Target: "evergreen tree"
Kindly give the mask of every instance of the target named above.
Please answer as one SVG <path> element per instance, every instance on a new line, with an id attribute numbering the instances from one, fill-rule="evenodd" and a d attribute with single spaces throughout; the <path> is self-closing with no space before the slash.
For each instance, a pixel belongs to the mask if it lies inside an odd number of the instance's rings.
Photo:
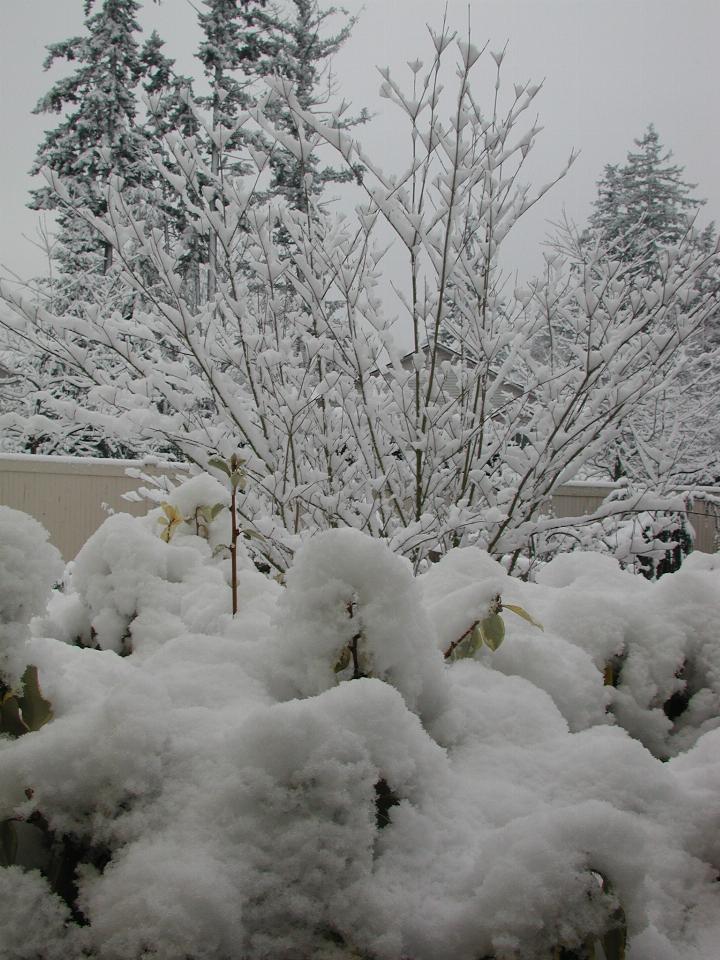
<path id="1" fill-rule="evenodd" d="M 650 124 L 641 138 L 634 141 L 638 152 L 628 152 L 625 165 L 608 164 L 598 184 L 598 195 L 590 221 L 591 232 L 614 247 L 619 259 L 625 262 L 647 263 L 649 272 L 655 271 L 658 252 L 663 248 L 677 244 L 686 233 L 698 209 L 705 201 L 694 198 L 692 192 L 697 185 L 683 181 L 684 167 L 670 162 L 673 155 L 663 147 L 654 126 Z"/>
<path id="2" fill-rule="evenodd" d="M 213 128 L 221 126 L 229 131 L 222 146 L 213 137 L 208 144 L 210 179 L 246 172 L 239 155 L 243 147 L 250 145 L 268 149 L 270 172 L 269 194 L 284 196 L 293 207 L 307 211 L 310 195 L 318 196 L 329 181 L 341 182 L 352 178 L 353 173 L 327 167 L 321 170 L 315 154 L 298 159 L 291 151 L 275 142 L 271 148 L 261 134 L 233 128 L 239 113 L 255 105 L 264 92 L 258 83 L 260 78 L 273 76 L 291 82 L 295 99 L 303 109 L 326 108 L 331 123 L 348 127 L 367 118 L 366 110 L 358 118 L 344 118 L 345 104 L 333 110 L 329 60 L 348 38 L 355 21 L 350 18 L 335 35 L 322 36 L 325 22 L 340 11 L 333 7 L 322 11 L 315 0 L 291 0 L 292 13 L 276 5 L 267 6 L 266 0 L 204 0 L 205 10 L 198 15 L 204 37 L 198 52 L 211 92 L 196 102 L 210 111 Z M 303 138 L 302 124 L 281 95 L 266 104 L 264 114 L 278 129 L 296 139 Z M 211 230 L 208 245 L 208 296 L 212 298 L 219 272 L 217 238 Z"/>
<path id="3" fill-rule="evenodd" d="M 153 158 L 159 158 L 169 174 L 177 175 L 179 171 L 176 158 L 168 147 L 167 134 L 175 134 L 181 137 L 197 136 L 200 127 L 193 108 L 192 78 L 175 73 L 175 62 L 163 53 L 164 42 L 154 30 L 143 46 L 141 53 L 143 72 L 142 88 L 147 111 L 143 129 Z M 180 242 L 186 247 L 185 266 L 185 278 L 196 280 L 197 264 L 207 259 L 196 236 L 188 229 L 187 212 L 164 175 L 159 175 L 149 198 L 148 219 L 164 231 L 166 250 Z"/>
<path id="4" fill-rule="evenodd" d="M 357 117 L 345 117 L 347 104 L 332 105 L 333 87 L 330 61 L 348 39 L 357 18 L 348 18 L 337 32 L 322 36 L 326 21 L 341 12 L 336 6 L 321 10 L 316 0 L 292 0 L 293 11 L 289 16 L 277 7 L 272 7 L 261 16 L 266 32 L 265 51 L 256 64 L 257 71 L 264 76 L 276 76 L 292 83 L 294 97 L 302 109 L 325 112 L 333 125 L 346 128 L 365 122 L 370 116 L 364 108 Z M 307 211 L 310 196 L 319 196 L 328 182 L 345 182 L 353 177 L 353 172 L 327 166 L 320 169 L 318 156 L 313 154 L 299 158 L 290 151 L 276 146 L 270 158 L 272 173 L 270 192 L 284 196 L 293 207 Z M 269 103 L 267 111 L 279 128 L 299 140 L 304 133 L 300 120 L 288 109 L 287 104 L 279 101 Z M 356 178 L 361 176 L 361 167 L 357 165 L 354 172 Z"/>
<path id="5" fill-rule="evenodd" d="M 70 76 L 58 80 L 36 106 L 34 113 L 64 114 L 61 123 L 47 132 L 38 152 L 31 172 L 36 175 L 44 166 L 63 178 L 76 204 L 89 207 L 94 214 L 102 216 L 106 211 L 105 188 L 111 176 L 122 176 L 128 191 L 140 185 L 148 174 L 146 140 L 136 123 L 137 107 L 135 92 L 144 70 L 137 37 L 140 29 L 136 17 L 140 5 L 138 0 L 104 0 L 95 13 L 96 0 L 84 0 L 86 34 L 50 45 L 44 67 L 48 70 L 57 60 L 78 65 Z M 69 208 L 58 200 L 57 194 L 46 186 L 32 192 L 31 209 L 56 210 L 60 241 L 59 260 L 65 275 L 81 275 L 87 272 L 106 273 L 111 264 L 111 247 L 90 233 Z"/>
<path id="6" fill-rule="evenodd" d="M 198 103 L 211 109 L 212 128 L 224 127 L 231 128 L 239 112 L 253 102 L 249 92 L 250 65 L 260 56 L 261 34 L 257 26 L 258 11 L 265 6 L 266 0 L 203 0 L 204 10 L 197 15 L 204 37 L 197 54 L 210 87 L 210 95 L 198 99 Z M 209 165 L 212 178 L 222 177 L 226 172 L 241 173 L 245 167 L 231 155 L 242 142 L 242 134 L 236 131 L 228 138 L 222 147 L 213 136 L 209 142 Z M 218 270 L 217 235 L 211 230 L 208 240 L 208 299 L 212 299 L 216 290 Z"/>
<path id="7" fill-rule="evenodd" d="M 694 228 L 695 217 L 705 201 L 692 195 L 697 185 L 684 181 L 684 167 L 671 162 L 674 155 L 661 144 L 657 131 L 651 123 L 641 138 L 636 140 L 637 152 L 628 152 L 625 165 L 607 164 L 598 185 L 598 194 L 583 242 L 589 250 L 597 242 L 605 246 L 639 287 L 652 295 L 652 285 L 662 274 L 672 248 L 684 241 L 700 255 L 709 256 L 716 242 L 713 223 L 699 231 Z M 611 451 L 606 451 L 606 466 L 614 480 L 629 476 L 657 483 L 673 475 L 678 483 L 715 482 L 720 467 L 718 444 L 720 433 L 720 413 L 717 400 L 716 354 L 720 346 L 720 321 L 717 310 L 709 314 L 677 358 L 681 368 L 674 391 L 657 396 L 630 419 Z M 695 276 L 686 296 L 685 311 L 691 311 L 698 303 L 720 300 L 720 281 L 715 264 Z M 655 452 L 670 433 L 677 435 L 675 459 L 670 463 Z"/>
<path id="8" fill-rule="evenodd" d="M 230 125 L 240 110 L 250 105 L 252 99 L 248 91 L 248 77 L 252 71 L 248 68 L 259 59 L 261 53 L 262 35 L 258 18 L 259 12 L 265 5 L 266 0 L 202 0 L 206 11 L 198 13 L 198 20 L 204 35 L 197 54 L 211 88 L 209 96 L 199 100 L 212 108 L 214 125 L 221 123 Z"/>

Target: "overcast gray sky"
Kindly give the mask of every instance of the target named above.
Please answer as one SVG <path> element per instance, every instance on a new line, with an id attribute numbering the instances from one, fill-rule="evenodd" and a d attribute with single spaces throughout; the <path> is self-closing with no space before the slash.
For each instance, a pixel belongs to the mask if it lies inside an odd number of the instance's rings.
<path id="1" fill-rule="evenodd" d="M 674 151 L 675 160 L 686 167 L 686 179 L 698 183 L 697 195 L 709 199 L 703 217 L 720 220 L 720 130 L 715 103 L 720 92 L 720 1 L 711 0 L 472 0 L 448 0 L 448 22 L 465 35 L 469 16 L 474 43 L 499 49 L 510 40 L 504 67 L 505 82 L 546 80 L 543 91 L 535 100 L 544 129 L 538 140 L 528 172 L 538 186 L 561 168 L 573 146 L 582 152 L 567 178 L 528 215 L 511 249 L 521 273 L 530 272 L 537 264 L 537 251 L 551 221 L 559 219 L 565 209 L 570 218 L 583 223 L 589 212 L 597 181 L 606 163 L 621 161 L 648 124 L 653 121 L 663 143 Z M 27 173 L 44 129 L 54 124 L 51 116 L 32 116 L 31 109 L 62 70 L 43 73 L 44 47 L 82 29 L 82 0 L 0 0 L 0 115 L 3 143 L 0 155 L 0 264 L 24 276 L 43 271 L 43 260 L 23 234 L 33 237 L 37 215 L 25 208 L 31 183 Z M 343 6 L 360 17 L 352 37 L 334 63 L 342 94 L 380 115 L 358 135 L 366 148 L 388 168 L 403 150 L 395 112 L 377 94 L 380 82 L 375 66 L 389 65 L 401 81 L 407 74 L 405 62 L 419 57 L 431 60 L 425 23 L 440 25 L 445 0 L 345 0 Z M 188 0 L 164 0 L 159 8 L 145 0 L 142 23 L 157 27 L 182 72 L 197 71 L 192 55 L 197 45 L 195 13 Z M 486 103 L 493 90 L 477 90 L 479 100 Z"/>

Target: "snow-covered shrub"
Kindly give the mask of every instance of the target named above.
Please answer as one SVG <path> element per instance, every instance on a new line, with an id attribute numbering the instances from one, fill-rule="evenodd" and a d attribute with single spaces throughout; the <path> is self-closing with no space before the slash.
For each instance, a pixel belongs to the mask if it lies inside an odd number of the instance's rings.
<path id="1" fill-rule="evenodd" d="M 714 557 L 696 552 L 689 557 L 681 570 L 654 583 L 621 569 L 613 559 L 585 552 L 558 556 L 538 574 L 539 585 L 556 588 L 535 602 L 549 631 L 556 631 L 590 656 L 596 668 L 604 673 L 610 709 L 618 722 L 657 756 L 664 758 L 691 747 L 703 732 L 720 725 L 720 647 L 717 630 L 720 614 L 720 570 Z"/>
<path id="2" fill-rule="evenodd" d="M 126 653 L 139 644 L 154 643 L 158 636 L 173 635 L 182 623 L 192 624 L 198 629 L 211 629 L 216 620 L 230 611 L 231 598 L 229 563 L 218 555 L 219 547 L 230 540 L 231 526 L 227 505 L 230 495 L 218 481 L 205 473 L 183 481 L 168 494 L 166 502 L 141 519 L 122 513 L 109 517 L 78 553 L 66 576 L 65 592 L 51 599 L 49 619 L 37 628 L 68 642 Z M 241 571 L 254 569 L 240 543 L 237 560 Z M 211 516 L 203 508 L 223 507 Z"/>
<path id="3" fill-rule="evenodd" d="M 442 658 L 432 641 L 432 632 L 409 561 L 390 552 L 384 544 L 349 528 L 318 535 L 300 551 L 287 577 L 287 588 L 278 603 L 277 629 L 278 641 L 274 682 L 285 680 L 285 696 L 310 696 L 336 685 L 336 680 L 372 676 L 388 682 L 401 692 L 409 708 L 424 717 L 435 713 L 443 699 Z"/>
<path id="4" fill-rule="evenodd" d="M 35 519 L 15 509 L 0 505 L 0 680 L 11 686 L 18 681 L 25 667 L 23 647 L 31 618 L 44 610 L 52 585 L 61 577 L 62 564 L 59 552 L 48 540 L 48 533 Z"/>
<path id="5" fill-rule="evenodd" d="M 162 536 L 167 543 L 172 539 L 185 536 L 195 536 L 205 540 L 214 549 L 229 542 L 231 533 L 229 516 L 227 511 L 230 501 L 229 492 L 218 480 L 206 473 L 200 473 L 179 483 L 166 496 L 160 513 L 156 510 L 152 515 L 162 528 Z"/>
<path id="6" fill-rule="evenodd" d="M 2 944 L 0 950 L 5 960 L 33 960 L 38 957 L 47 960 L 65 960 L 79 953 L 80 930 L 72 924 L 68 925 L 70 912 L 66 904 L 51 891 L 48 884 L 37 871 L 26 871 L 17 866 L 10 866 L 0 870 L 0 929 L 2 933 Z"/>
<path id="7" fill-rule="evenodd" d="M 43 609 L 54 581 L 61 576 L 62 564 L 58 550 L 48 542 L 48 532 L 32 517 L 5 506 L 0 506 L 0 736 L 18 737 L 40 728 L 51 716 L 51 707 L 42 695 L 36 666 L 32 660 L 27 642 L 31 617 Z M 0 846 L 12 846 L 16 843 L 15 829 L 0 824 Z"/>
<path id="8" fill-rule="evenodd" d="M 546 960 L 559 954 L 617 957 L 627 933 L 628 960 L 713 959 L 718 927 L 720 850 L 714 829 L 720 818 L 716 644 L 711 625 L 717 622 L 720 569 L 711 558 L 651 583 L 602 556 L 562 556 L 545 567 L 538 583 L 522 583 L 477 547 L 453 550 L 421 576 L 379 541 L 352 530 L 328 531 L 306 542 L 282 586 L 248 566 L 240 571 L 238 614 L 230 616 L 228 580 L 205 540 L 182 530 L 165 544 L 156 512 L 145 520 L 109 517 L 44 619 L 35 621 L 28 649 L 55 713 L 51 723 L 14 741 L 0 739 L 0 824 L 13 823 L 20 838 L 16 864 L 1 872 L 4 957 L 14 960 L 86 955 L 101 960 L 296 960 L 300 957 L 436 960 Z M 543 622 L 544 631 L 508 611 L 504 644 L 454 660 L 443 655 L 497 595 Z M 129 630 L 133 644 L 95 649 L 59 642 L 77 586 L 80 602 L 107 633 Z M 668 679 L 680 654 L 693 662 L 697 686 L 685 714 L 655 737 L 656 702 L 673 686 Z M 678 755 L 664 764 L 637 740 Z M 620 663 L 616 688 L 605 682 L 613 657 Z M 356 656 L 336 670 L 355 637 Z M 49 845 L 42 857 L 32 850 L 39 836 Z M 24 920 L 31 910 L 39 919 L 30 933 Z"/>

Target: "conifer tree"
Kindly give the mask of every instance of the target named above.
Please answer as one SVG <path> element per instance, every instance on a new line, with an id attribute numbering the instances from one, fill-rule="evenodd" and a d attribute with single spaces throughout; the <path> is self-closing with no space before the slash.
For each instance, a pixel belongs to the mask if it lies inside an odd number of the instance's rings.
<path id="1" fill-rule="evenodd" d="M 665 148 L 651 123 L 641 138 L 634 141 L 638 149 L 627 153 L 626 164 L 607 164 L 598 185 L 598 194 L 584 239 L 588 248 L 600 242 L 633 278 L 642 295 L 655 296 L 653 285 L 662 274 L 673 248 L 684 242 L 703 256 L 710 256 L 716 243 L 713 223 L 700 230 L 695 229 L 696 216 L 705 201 L 694 196 L 696 185 L 684 181 L 684 167 L 672 162 L 673 153 Z M 629 476 L 656 483 L 675 477 L 675 483 L 715 482 L 719 471 L 718 446 L 720 415 L 717 399 L 718 387 L 715 358 L 720 347 L 720 325 L 717 310 L 710 313 L 678 356 L 680 367 L 674 390 L 656 396 L 629 419 L 611 452 L 605 451 L 605 465 L 614 480 Z M 685 310 L 690 311 L 698 303 L 720 298 L 720 281 L 715 263 L 695 276 L 686 294 Z M 670 433 L 677 435 L 672 463 L 658 453 Z"/>
<path id="2" fill-rule="evenodd" d="M 239 111 L 250 105 L 248 65 L 259 58 L 259 33 L 256 28 L 257 11 L 265 5 L 265 0 L 203 0 L 204 11 L 199 12 L 198 18 L 204 37 L 197 54 L 210 86 L 210 94 L 197 101 L 211 110 L 212 128 L 225 127 L 230 128 Z M 230 159 L 241 141 L 241 134 L 230 135 L 222 148 L 215 138 L 211 138 L 209 144 L 209 165 L 212 178 L 223 176 L 226 170 L 239 174 L 243 169 L 242 164 Z M 217 283 L 218 263 L 217 237 L 211 230 L 208 245 L 208 300 L 213 298 Z"/>
<path id="3" fill-rule="evenodd" d="M 143 46 L 141 53 L 143 72 L 142 90 L 146 113 L 143 129 L 153 158 L 159 158 L 169 173 L 175 176 L 178 172 L 177 161 L 168 146 L 167 135 L 172 133 L 182 137 L 197 136 L 199 124 L 193 108 L 192 78 L 176 73 L 174 60 L 163 53 L 164 42 L 154 30 Z M 186 210 L 169 186 L 166 176 L 160 174 L 153 186 L 147 215 L 164 231 L 166 250 L 179 242 L 186 247 L 186 276 L 194 276 L 198 262 L 203 259 L 198 240 L 188 229 Z"/>
<path id="4" fill-rule="evenodd" d="M 49 46 L 44 66 L 47 70 L 58 60 L 77 66 L 72 74 L 57 81 L 35 107 L 35 113 L 63 114 L 60 124 L 47 131 L 38 151 L 31 173 L 38 174 L 44 166 L 63 178 L 76 204 L 88 207 L 99 217 L 106 212 L 105 189 L 112 175 L 122 177 L 128 191 L 139 186 L 147 175 L 146 140 L 136 121 L 137 112 L 136 89 L 144 70 L 137 37 L 140 28 L 136 18 L 140 5 L 138 0 L 84 0 L 86 33 Z M 112 259 L 111 247 L 90 233 L 70 209 L 59 201 L 56 193 L 47 187 L 32 191 L 31 209 L 56 210 L 60 242 L 59 260 L 64 274 L 107 273 Z"/>
<path id="5" fill-rule="evenodd" d="M 614 248 L 622 262 L 647 262 L 649 268 L 654 269 L 657 255 L 662 248 L 677 244 L 685 235 L 696 213 L 705 201 L 695 198 L 692 193 L 696 186 L 683 180 L 684 167 L 671 163 L 673 154 L 663 147 L 654 126 L 650 124 L 642 137 L 634 141 L 639 150 L 628 152 L 625 165 L 607 164 L 598 185 L 598 195 L 590 221 L 591 230 Z"/>
<path id="6" fill-rule="evenodd" d="M 257 62 L 257 71 L 264 76 L 275 76 L 291 82 L 296 100 L 302 109 L 325 112 L 333 125 L 346 128 L 365 122 L 370 116 L 364 108 L 358 116 L 347 117 L 347 103 L 333 104 L 333 80 L 330 68 L 331 59 L 347 41 L 357 18 L 348 18 L 336 32 L 323 35 L 326 22 L 343 11 L 333 6 L 322 10 L 316 0 L 292 0 L 292 11 L 288 14 L 273 6 L 261 16 L 266 32 L 265 50 Z M 344 182 L 353 177 L 352 172 L 327 166 L 320 169 L 317 154 L 297 158 L 291 151 L 275 146 L 270 159 L 272 174 L 270 189 L 272 193 L 283 195 L 294 208 L 307 210 L 310 197 L 319 195 L 329 182 Z M 268 104 L 267 111 L 278 127 L 298 139 L 303 132 L 298 117 L 292 113 L 281 98 Z M 362 174 L 359 164 L 354 173 L 356 178 Z"/>

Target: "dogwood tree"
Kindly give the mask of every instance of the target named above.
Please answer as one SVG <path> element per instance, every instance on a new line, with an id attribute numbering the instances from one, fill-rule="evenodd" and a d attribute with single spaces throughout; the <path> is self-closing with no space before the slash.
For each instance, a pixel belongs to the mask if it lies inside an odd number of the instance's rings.
<path id="1" fill-rule="evenodd" d="M 610 444 L 637 405 L 671 383 L 676 351 L 715 308 L 715 294 L 694 298 L 694 280 L 715 258 L 684 241 L 668 252 L 652 280 L 597 246 L 591 253 L 571 231 L 548 259 L 546 275 L 512 291 L 497 262 L 505 237 L 552 184 L 533 191 L 521 181 L 521 171 L 540 129 L 526 118 L 540 87 L 520 83 L 505 103 L 494 97 L 486 113 L 471 85 L 478 60 L 493 57 L 500 82 L 503 54 L 482 52 L 445 31 L 431 35 L 434 54 L 428 69 L 413 61 L 407 88 L 384 70 L 382 92 L 407 125 L 411 147 L 404 168 L 389 173 L 340 127 L 323 121 L 299 102 L 288 82 L 276 78 L 259 104 L 210 132 L 220 146 L 241 130 L 272 137 L 298 159 L 327 148 L 349 169 L 365 168 L 353 215 L 334 215 L 313 206 L 299 211 L 280 199 L 257 201 L 271 166 L 267 152 L 247 149 L 251 172 L 219 176 L 195 139 L 167 135 L 176 171 L 157 163 L 185 207 L 191 228 L 217 245 L 217 287 L 208 302 L 195 306 L 184 297 L 180 250 L 167 249 L 163 232 L 138 217 L 117 179 L 108 184 L 106 217 L 87 209 L 78 213 L 114 251 L 114 270 L 143 300 L 130 316 L 94 305 L 77 316 L 56 316 L 4 285 L 3 295 L 14 311 L 13 332 L 76 371 L 86 385 L 84 406 L 56 401 L 57 414 L 128 442 L 141 438 L 202 466 L 237 453 L 243 460 L 239 510 L 244 528 L 259 535 L 252 547 L 272 566 L 283 571 L 306 533 L 349 525 L 385 539 L 418 566 L 429 554 L 474 541 L 515 567 L 529 549 L 569 522 L 544 515 L 552 490 Z M 404 358 L 397 347 L 388 300 L 379 295 L 384 259 L 378 231 L 384 222 L 404 251 L 407 275 L 391 279 L 412 338 L 413 350 Z M 680 500 L 639 495 L 603 505 L 599 517 L 641 508 L 684 507 Z M 450 59 L 458 77 L 449 119 L 443 120 L 443 74 Z M 297 118 L 299 138 L 270 118 L 277 99 Z M 45 172 L 59 203 L 72 202 L 61 176 Z M 453 324 L 459 350 L 447 351 L 440 336 L 448 320 Z M 94 365 L 90 346 L 103 347 L 109 362 Z M 276 244 L 278 224 L 292 243 Z M 154 267 L 153 283 L 139 266 L 148 262 Z"/>

